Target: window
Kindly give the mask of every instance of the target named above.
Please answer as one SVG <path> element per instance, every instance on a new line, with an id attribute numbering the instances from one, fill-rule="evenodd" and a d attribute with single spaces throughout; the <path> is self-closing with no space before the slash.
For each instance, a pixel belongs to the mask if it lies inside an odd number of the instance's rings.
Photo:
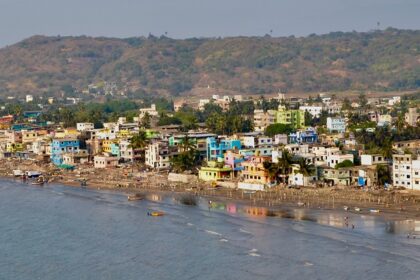
<path id="1" fill-rule="evenodd" d="M 412 176 L 408 175 L 407 174 L 407 178 L 410 178 Z"/>

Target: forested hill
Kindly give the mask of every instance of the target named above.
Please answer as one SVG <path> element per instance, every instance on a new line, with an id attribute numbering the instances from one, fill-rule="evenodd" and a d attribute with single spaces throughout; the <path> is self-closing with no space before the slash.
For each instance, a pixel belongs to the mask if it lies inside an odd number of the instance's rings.
<path id="1" fill-rule="evenodd" d="M 35 36 L 13 45 L 0 49 L 0 95 L 22 94 L 55 94 L 71 86 L 78 89 L 85 88 L 88 84 L 102 81 L 115 82 L 121 87 L 125 86 L 132 91 L 177 95 L 187 94 L 191 89 L 209 87 L 256 94 L 271 93 L 281 90 L 292 92 L 341 91 L 351 89 L 395 90 L 420 88 L 420 31 L 388 29 L 387 30 L 364 33 L 353 32 L 349 33 L 336 32 L 325 35 L 312 35 L 300 38 L 292 37 L 273 38 L 269 36 L 261 37 L 249 37 L 213 38 L 177 40 L 154 36 L 124 39 L 80 37 L 53 37 Z"/>

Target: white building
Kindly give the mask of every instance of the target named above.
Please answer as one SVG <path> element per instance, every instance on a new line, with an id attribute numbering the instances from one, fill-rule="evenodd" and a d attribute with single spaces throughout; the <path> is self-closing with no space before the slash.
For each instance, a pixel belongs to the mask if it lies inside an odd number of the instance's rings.
<path id="1" fill-rule="evenodd" d="M 274 144 L 279 145 L 281 144 L 286 145 L 288 144 L 288 135 L 286 134 L 276 134 L 274 137 Z"/>
<path id="2" fill-rule="evenodd" d="M 139 118 L 141 119 L 147 114 L 151 117 L 158 117 L 159 114 L 157 110 L 156 109 L 156 105 L 154 104 L 152 104 L 150 108 L 141 108 L 140 111 Z"/>
<path id="3" fill-rule="evenodd" d="M 331 155 L 327 155 L 327 165 L 332 168 L 335 168 L 336 165 L 343 162 L 347 160 L 351 161 L 352 163 L 354 162 L 354 158 L 353 154 L 333 154 Z"/>
<path id="4" fill-rule="evenodd" d="M 321 114 L 323 110 L 323 107 L 321 106 L 301 106 L 300 105 L 299 110 L 301 110 L 309 112 L 312 116 L 313 117 L 319 117 Z"/>
<path id="5" fill-rule="evenodd" d="M 346 120 L 343 118 L 336 118 L 328 117 L 327 120 L 327 129 L 331 132 L 337 132 L 342 133 L 346 131 Z"/>
<path id="6" fill-rule="evenodd" d="M 200 111 L 204 111 L 205 105 L 210 103 L 210 99 L 201 99 L 200 98 L 198 107 Z"/>
<path id="7" fill-rule="evenodd" d="M 169 147 L 168 143 L 164 142 L 156 142 L 148 145 L 145 152 L 145 163 L 147 166 L 159 169 L 166 169 L 170 167 L 171 166 L 171 162 L 170 161 L 173 155 L 173 151 Z"/>
<path id="8" fill-rule="evenodd" d="M 242 140 L 243 146 L 246 148 L 268 147 L 271 147 L 273 144 L 273 139 L 269 137 L 265 136 L 261 136 L 257 137 L 253 136 L 244 136 Z"/>
<path id="9" fill-rule="evenodd" d="M 401 99 L 401 97 L 399 96 L 393 96 L 395 97 L 391 97 L 393 98 L 389 100 L 388 103 L 389 106 L 394 106 L 396 104 L 400 103 Z"/>
<path id="10" fill-rule="evenodd" d="M 420 160 L 413 160 L 413 156 L 410 154 L 405 154 L 403 155 L 393 155 L 393 185 L 396 187 L 404 187 L 411 190 L 420 190 Z"/>
<path id="11" fill-rule="evenodd" d="M 94 167 L 97 168 L 109 168 L 116 167 L 118 164 L 118 159 L 117 157 L 103 156 L 95 156 L 94 159 Z"/>
<path id="12" fill-rule="evenodd" d="M 32 102 L 34 99 L 32 95 L 26 95 L 26 100 L 27 104 L 28 102 Z"/>
<path id="13" fill-rule="evenodd" d="M 388 159 L 383 156 L 379 154 L 372 154 L 374 155 L 364 154 L 366 155 L 361 155 L 361 165 L 369 166 L 373 165 L 384 164 L 388 164 Z"/>
<path id="14" fill-rule="evenodd" d="M 94 128 L 94 124 L 92 123 L 77 123 L 76 125 L 77 131 L 82 131 L 93 130 Z"/>

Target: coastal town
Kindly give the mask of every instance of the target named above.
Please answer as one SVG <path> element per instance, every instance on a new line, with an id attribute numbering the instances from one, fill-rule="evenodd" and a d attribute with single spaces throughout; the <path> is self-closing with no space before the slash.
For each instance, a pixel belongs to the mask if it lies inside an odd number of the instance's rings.
<path id="1" fill-rule="evenodd" d="M 292 188 L 308 187 L 312 188 L 331 187 L 369 189 L 420 191 L 420 161 L 417 157 L 420 150 L 418 123 L 420 118 L 418 98 L 395 96 L 384 98 L 367 98 L 363 94 L 352 100 L 339 98 L 330 94 L 322 94 L 314 98 L 300 98 L 281 93 L 263 102 L 273 105 L 269 110 L 261 106 L 261 99 L 245 98 L 241 96 L 214 96 L 189 104 L 184 100 L 174 102 L 173 114 L 191 107 L 198 112 L 217 107 L 222 117 L 233 105 L 252 104 L 254 108 L 251 119 L 252 131 L 216 134 L 204 123 L 197 123 L 188 129 L 181 124 L 158 125 L 163 115 L 154 104 L 138 110 L 138 115 L 127 121 L 127 117 L 118 117 L 116 122 L 102 123 L 98 129 L 92 122 L 76 123 L 76 127 L 66 127 L 64 123 L 41 121 L 44 110 L 22 112 L 18 115 L 5 115 L 1 118 L 0 157 L 3 162 L 14 162 L 8 169 L 3 163 L 4 175 L 22 175 L 26 170 L 41 173 L 53 170 L 68 176 L 78 174 L 77 181 L 91 170 L 99 177 L 114 176 L 113 181 L 122 181 L 121 174 L 134 183 L 158 173 L 163 182 L 194 183 L 198 185 L 250 191 L 265 191 L 275 187 Z M 27 96 L 25 102 L 33 102 L 33 97 Z M 403 103 L 405 112 L 401 114 L 400 110 Z M 386 138 L 388 134 L 398 140 Z M 399 132 L 411 130 L 411 134 Z"/>

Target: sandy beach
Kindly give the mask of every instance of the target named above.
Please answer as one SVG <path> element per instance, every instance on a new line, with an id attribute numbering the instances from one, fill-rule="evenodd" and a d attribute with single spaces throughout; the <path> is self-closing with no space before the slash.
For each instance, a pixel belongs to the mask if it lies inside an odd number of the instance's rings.
<path id="1" fill-rule="evenodd" d="M 25 161 L 11 160 L 1 160 L 0 176 L 11 178 L 13 169 L 28 170 L 39 170 L 48 177 L 50 183 L 55 183 L 75 187 L 81 187 L 81 181 L 87 180 L 87 188 L 98 189 L 103 189 L 122 192 L 128 195 L 136 193 L 188 194 L 201 197 L 215 201 L 227 201 L 266 208 L 270 210 L 269 215 L 276 215 L 286 208 L 302 208 L 310 210 L 326 210 L 348 212 L 356 214 L 380 216 L 387 220 L 420 219 L 420 193 L 402 190 L 396 191 L 374 190 L 367 191 L 348 187 L 344 188 L 333 187 L 323 188 L 311 188 L 289 189 L 283 186 L 277 186 L 263 192 L 251 192 L 237 189 L 215 188 L 204 182 L 180 183 L 168 182 L 166 173 L 143 172 L 140 177 L 131 178 L 131 169 L 98 169 L 88 168 L 72 171 L 60 171 L 50 166 L 37 164 Z"/>

